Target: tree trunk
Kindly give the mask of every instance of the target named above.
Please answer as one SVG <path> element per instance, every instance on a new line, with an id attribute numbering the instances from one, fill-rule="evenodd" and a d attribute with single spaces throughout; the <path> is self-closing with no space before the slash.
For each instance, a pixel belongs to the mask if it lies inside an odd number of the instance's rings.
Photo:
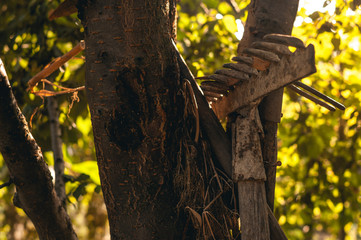
<path id="1" fill-rule="evenodd" d="M 194 80 L 172 43 L 175 36 L 176 0 L 130 1 L 78 1 L 79 16 L 85 28 L 86 56 L 86 87 L 94 134 L 94 139 L 102 188 L 108 215 L 112 239 L 206 239 L 213 237 L 220 239 L 230 235 L 230 228 L 235 237 L 238 233 L 237 218 L 230 201 L 231 190 L 229 182 L 217 173 L 209 146 L 204 140 L 205 134 L 200 127 L 199 120 L 205 116 L 199 116 L 196 100 L 202 98 L 192 84 Z M 222 199 L 224 193 L 229 194 Z"/>
<path id="2" fill-rule="evenodd" d="M 172 50 L 171 39 L 175 32 L 174 25 L 175 1 L 115 1 L 108 0 L 104 1 L 78 1 L 79 14 L 85 28 L 86 56 L 86 87 L 94 134 L 96 151 L 102 188 L 107 209 L 112 239 L 178 239 L 183 229 L 183 222 L 177 222 L 177 198 L 173 188 L 172 169 L 175 163 L 180 137 L 176 131 L 181 131 L 184 101 L 179 92 L 181 84 L 176 56 Z"/>
<path id="3" fill-rule="evenodd" d="M 218 176 L 210 157 L 209 148 L 202 138 L 204 133 L 200 133 L 194 93 L 188 82 L 180 72 L 176 53 L 170 41 L 176 37 L 176 0 L 135 0 L 105 1 L 78 0 L 77 7 L 85 30 L 86 52 L 86 87 L 92 120 L 100 178 L 107 208 L 112 239 L 189 239 L 195 239 L 196 235 L 187 226 L 184 210 L 187 204 L 193 222 L 205 239 L 212 237 L 216 239 L 230 238 L 230 227 L 226 226 L 225 231 L 216 229 L 211 222 L 214 217 L 218 225 L 223 220 L 227 224 L 235 220 L 233 213 L 223 206 L 221 195 L 225 189 L 224 179 Z M 2 101 L 0 125 L 0 148 L 18 192 L 14 200 L 28 215 L 33 222 L 41 239 L 77 239 L 69 219 L 54 191 L 50 175 L 39 148 L 29 132 L 24 119 L 17 107 L 6 76 L 1 72 L 0 81 L 0 97 Z M 251 4 L 244 37 L 239 46 L 240 51 L 268 33 L 290 34 L 298 4 L 297 0 L 260 1 L 254 0 Z M 268 182 L 266 186 L 268 204 L 273 207 L 276 149 L 276 134 L 282 99 L 282 90 L 265 98 L 259 108 L 266 137 L 263 142 L 263 154 Z M 246 194 L 253 191 L 255 196 L 261 193 L 264 202 L 264 189 L 262 183 L 249 190 L 252 184 L 240 186 L 239 191 Z M 257 215 L 268 223 L 267 214 L 270 210 L 264 203 L 260 209 L 264 216 Z M 237 235 L 237 227 L 232 229 L 233 236 Z M 179 191 L 187 188 L 188 193 Z M 283 234 L 277 227 L 278 235 Z"/>
<path id="4" fill-rule="evenodd" d="M 205 151 L 204 145 L 197 142 L 199 129 L 194 129 L 195 122 L 194 115 L 188 118 L 190 95 L 195 94 L 186 86 L 188 82 L 181 78 L 175 52 L 172 48 L 170 39 L 175 36 L 175 1 L 142 1 L 138 0 L 126 1 L 95 1 L 79 0 L 78 4 L 79 14 L 85 29 L 86 55 L 86 87 L 91 115 L 100 177 L 109 219 L 110 229 L 112 239 L 177 239 L 182 235 L 185 221 L 180 204 L 182 198 L 175 187 L 179 177 L 175 171 L 181 162 L 192 164 L 198 160 L 199 151 Z M 204 234 L 211 237 L 213 228 L 209 228 L 202 221 Z M 191 175 L 199 174 L 194 168 L 187 165 Z M 206 213 L 199 213 L 202 220 L 206 219 Z M 189 187 L 193 182 L 183 183 Z M 217 199 L 210 199 L 210 205 Z M 199 214 L 193 211 L 193 217 Z M 199 194 L 196 190 L 193 195 Z"/>

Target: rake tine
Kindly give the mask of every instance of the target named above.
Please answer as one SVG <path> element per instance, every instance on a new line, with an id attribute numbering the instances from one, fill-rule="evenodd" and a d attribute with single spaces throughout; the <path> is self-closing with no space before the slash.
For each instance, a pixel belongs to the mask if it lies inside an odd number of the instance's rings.
<path id="1" fill-rule="evenodd" d="M 282 44 L 295 47 L 298 48 L 305 48 L 303 41 L 295 37 L 287 35 L 275 34 L 268 34 L 263 37 L 264 40 L 268 41 Z"/>
<path id="2" fill-rule="evenodd" d="M 326 102 L 330 103 L 332 105 L 337 108 L 341 110 L 345 110 L 345 106 L 342 104 L 333 99 L 328 96 L 323 94 L 317 90 L 301 82 L 298 81 L 293 84 L 297 86 L 298 86 L 320 98 Z"/>
<path id="3" fill-rule="evenodd" d="M 326 103 L 311 95 L 303 91 L 297 87 L 292 84 L 287 86 L 290 90 L 291 90 L 308 99 L 321 106 L 322 106 L 331 111 L 335 111 L 336 109 L 332 106 Z"/>

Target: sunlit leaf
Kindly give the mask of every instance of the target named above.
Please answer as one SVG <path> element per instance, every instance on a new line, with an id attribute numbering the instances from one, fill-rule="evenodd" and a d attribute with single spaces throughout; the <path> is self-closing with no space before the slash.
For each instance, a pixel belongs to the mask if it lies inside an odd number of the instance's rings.
<path id="1" fill-rule="evenodd" d="M 226 28 L 229 32 L 233 33 L 237 32 L 238 28 L 237 30 L 237 24 L 236 24 L 234 16 L 230 15 L 225 15 L 222 20 L 224 23 Z"/>

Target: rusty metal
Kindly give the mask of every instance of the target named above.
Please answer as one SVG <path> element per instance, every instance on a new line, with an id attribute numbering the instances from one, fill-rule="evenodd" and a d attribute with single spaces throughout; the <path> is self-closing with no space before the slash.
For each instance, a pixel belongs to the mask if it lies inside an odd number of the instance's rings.
<path id="1" fill-rule="evenodd" d="M 224 84 L 228 86 L 232 86 L 239 82 L 239 80 L 238 79 L 234 79 L 227 76 L 216 74 L 212 74 L 214 75 L 210 75 L 201 77 L 196 77 L 196 79 L 203 80 L 215 80 L 217 82 Z"/>
<path id="2" fill-rule="evenodd" d="M 306 48 L 302 40 L 298 39 L 298 38 L 287 35 L 277 34 L 268 34 L 263 37 L 263 40 L 271 42 L 283 44 L 288 46 L 292 46 L 298 48 Z"/>
<path id="3" fill-rule="evenodd" d="M 235 56 L 237 57 L 233 57 L 232 60 L 232 61 L 236 61 L 238 62 L 247 64 L 251 66 L 253 65 L 253 59 L 252 57 L 242 56 Z"/>
<path id="4" fill-rule="evenodd" d="M 331 111 L 335 111 L 336 109 L 332 106 L 326 103 L 311 95 L 306 92 L 303 91 L 294 85 L 292 84 L 290 85 L 288 85 L 287 88 L 310 100 L 321 106 L 326 108 L 327 109 Z"/>
<path id="5" fill-rule="evenodd" d="M 264 42 L 259 41 L 252 44 L 252 48 L 246 48 L 243 52 L 244 55 L 231 58 L 238 63 L 227 63 L 223 65 L 223 69 L 216 70 L 215 74 L 208 76 L 199 77 L 198 79 L 209 80 L 215 81 L 205 81 L 201 84 L 202 88 L 212 100 L 212 107 L 219 118 L 224 118 L 228 114 L 258 99 L 279 88 L 289 85 L 289 89 L 296 92 L 302 96 L 332 111 L 336 108 L 343 110 L 346 109 L 342 104 L 312 88 L 302 83 L 296 81 L 315 72 L 314 53 L 314 47 L 311 45 L 306 48 L 301 40 L 292 36 L 276 34 L 269 34 L 264 37 Z M 289 50 L 288 46 L 298 47 L 294 54 Z M 294 83 L 294 85 L 289 84 Z"/>
<path id="6" fill-rule="evenodd" d="M 217 101 L 212 103 L 212 107 L 218 117 L 221 119 L 225 118 L 228 114 L 236 110 L 241 107 L 246 106 L 257 99 L 262 97 L 273 91 L 285 86 L 304 77 L 316 72 L 314 61 L 314 49 L 313 45 L 309 45 L 306 49 L 299 49 L 289 56 L 283 56 L 278 64 L 271 64 L 267 71 L 261 71 L 259 75 L 237 85 L 234 90 L 229 91 L 228 95 Z"/>
<path id="7" fill-rule="evenodd" d="M 280 59 L 277 54 L 276 54 L 272 52 L 262 50 L 253 48 L 245 48 L 243 51 L 243 53 L 248 55 L 257 57 L 263 59 L 267 61 L 278 63 L 280 60 Z"/>
<path id="8" fill-rule="evenodd" d="M 210 91 L 204 90 L 203 92 L 205 97 L 209 97 L 217 99 L 217 100 L 223 97 L 223 94 L 214 92 L 215 91 Z"/>
<path id="9" fill-rule="evenodd" d="M 225 68 L 233 69 L 240 72 L 244 72 L 244 73 L 257 76 L 260 73 L 256 70 L 258 69 L 253 68 L 250 66 L 246 64 L 242 63 L 227 63 L 222 66 Z"/>
<path id="10" fill-rule="evenodd" d="M 329 103 L 335 107 L 341 110 L 345 110 L 345 106 L 344 105 L 340 103 L 328 96 L 323 94 L 317 90 L 301 82 L 298 81 L 293 84 L 304 89 L 325 101 L 325 102 Z"/>
<path id="11" fill-rule="evenodd" d="M 232 78 L 237 79 L 241 81 L 246 81 L 250 79 L 250 76 L 248 74 L 234 70 L 230 69 L 220 69 L 215 71 L 216 74 L 224 75 Z"/>
<path id="12" fill-rule="evenodd" d="M 251 44 L 251 47 L 273 52 L 280 55 L 290 55 L 293 53 L 289 50 L 288 46 L 281 44 L 270 42 L 258 41 Z"/>
<path id="13" fill-rule="evenodd" d="M 228 92 L 228 90 L 219 88 L 211 85 L 207 85 L 203 84 L 202 86 L 201 84 L 201 88 L 203 92 L 212 92 L 218 94 L 226 95 Z"/>
<path id="14" fill-rule="evenodd" d="M 210 86 L 218 89 L 223 90 L 227 92 L 227 91 L 231 88 L 221 83 L 214 81 L 204 81 L 201 83 L 201 87 L 204 86 Z"/>

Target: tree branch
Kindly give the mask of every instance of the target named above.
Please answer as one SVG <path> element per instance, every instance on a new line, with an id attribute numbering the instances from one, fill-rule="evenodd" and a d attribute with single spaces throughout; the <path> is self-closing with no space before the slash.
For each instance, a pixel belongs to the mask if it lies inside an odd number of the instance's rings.
<path id="1" fill-rule="evenodd" d="M 9 170 L 10 176 L 16 186 L 17 194 L 16 200 L 28 216 L 32 221 L 39 235 L 39 239 L 78 239 L 73 229 L 69 218 L 56 195 L 49 170 L 43 158 L 41 150 L 30 132 L 25 118 L 18 107 L 14 96 L 1 59 L 0 60 L 0 151 Z"/>
<path id="2" fill-rule="evenodd" d="M 64 163 L 62 149 L 61 128 L 60 130 L 59 116 L 58 103 L 56 98 L 57 97 L 53 96 L 48 98 L 47 107 L 50 125 L 50 131 L 52 148 L 54 161 L 55 181 L 55 190 L 64 208 L 66 209 L 66 195 L 65 191 L 64 172 Z M 48 86 L 48 90 L 53 90 L 52 87 Z"/>
<path id="3" fill-rule="evenodd" d="M 71 58 L 75 56 L 80 52 L 85 49 L 85 42 L 82 40 L 72 49 L 67 53 L 62 56 L 55 59 L 50 63 L 41 71 L 28 81 L 29 89 L 30 90 L 31 90 L 35 87 L 37 83 L 48 76 L 55 71 L 61 66 L 71 59 Z"/>
<path id="4" fill-rule="evenodd" d="M 11 178 L 10 180 L 0 185 L 0 189 L 2 189 L 2 188 L 10 186 L 12 183 L 13 185 L 13 181 Z"/>

